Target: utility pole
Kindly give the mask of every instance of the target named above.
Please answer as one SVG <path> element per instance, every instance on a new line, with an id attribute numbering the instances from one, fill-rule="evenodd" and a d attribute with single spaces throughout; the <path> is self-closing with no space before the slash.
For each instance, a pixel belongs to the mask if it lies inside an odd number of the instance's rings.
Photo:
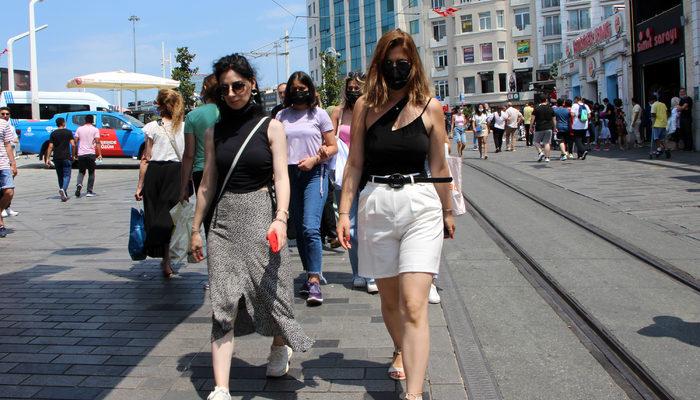
<path id="1" fill-rule="evenodd" d="M 6 44 L 8 64 L 8 90 L 13 92 L 16 88 L 15 86 L 14 67 L 14 57 L 13 48 L 14 42 L 25 37 L 29 36 L 29 32 L 22 33 L 24 34 L 17 35 L 8 39 Z M 36 32 L 41 31 L 49 26 L 46 24 L 36 28 Z"/>
<path id="2" fill-rule="evenodd" d="M 132 22 L 133 45 L 133 62 L 134 66 L 133 68 L 133 72 L 136 72 L 136 32 L 135 30 L 136 22 L 140 21 L 139 17 L 135 15 L 133 15 L 129 17 L 128 21 Z M 138 108 L 138 103 L 137 90 L 134 90 L 134 102 L 135 108 Z"/>
<path id="3" fill-rule="evenodd" d="M 35 12 L 34 7 L 36 3 L 43 0 L 29 0 L 29 27 L 30 49 L 30 75 L 31 97 L 31 109 L 32 119 L 40 119 L 40 110 L 38 88 L 38 73 L 36 47 L 36 35 Z"/>
<path id="4" fill-rule="evenodd" d="M 165 51 L 164 42 L 161 42 L 161 50 L 162 54 L 161 57 L 162 77 L 166 79 L 166 65 L 170 66 L 169 67 L 169 72 L 171 73 L 172 66 L 171 65 L 171 52 L 169 55 L 168 59 L 165 58 Z"/>
<path id="5" fill-rule="evenodd" d="M 285 30 L 284 44 L 285 66 L 286 76 L 289 77 L 291 73 L 290 71 L 289 42 L 290 39 L 288 30 Z"/>

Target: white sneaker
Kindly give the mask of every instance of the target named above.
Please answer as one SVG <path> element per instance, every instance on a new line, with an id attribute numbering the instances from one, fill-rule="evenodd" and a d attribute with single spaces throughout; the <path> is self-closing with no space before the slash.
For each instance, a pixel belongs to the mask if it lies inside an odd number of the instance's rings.
<path id="1" fill-rule="evenodd" d="M 96 195 L 95 196 L 94 192 L 88 191 L 86 195 L 86 197 L 95 197 Z"/>
<path id="2" fill-rule="evenodd" d="M 537 161 L 540 162 L 545 158 L 545 157 L 544 153 L 539 153 L 538 158 L 537 156 Z"/>
<path id="3" fill-rule="evenodd" d="M 6 210 L 2 210 L 2 212 L 0 214 L 2 217 L 3 218 L 7 218 L 8 216 L 8 212 L 7 214 Z"/>
<path id="4" fill-rule="evenodd" d="M 10 208 L 8 208 L 4 211 L 6 212 L 8 216 L 13 217 L 19 215 L 19 212 L 14 211 Z M 5 217 L 5 215 L 2 216 Z"/>
<path id="5" fill-rule="evenodd" d="M 267 365 L 266 376 L 271 377 L 282 377 L 288 373 L 290 364 L 290 360 L 293 353 L 292 349 L 286 345 L 281 346 L 271 346 L 271 349 Z"/>
<path id="6" fill-rule="evenodd" d="M 431 284 L 431 286 L 428 298 L 430 304 L 438 304 L 441 302 L 441 298 L 435 285 L 436 284 Z"/>
<path id="7" fill-rule="evenodd" d="M 215 387 L 214 391 L 211 392 L 207 398 L 207 400 L 231 400 L 231 396 L 228 388 L 220 387 Z"/>
<path id="8" fill-rule="evenodd" d="M 371 280 L 367 280 L 367 292 L 370 294 L 375 294 L 379 292 L 376 282 L 373 279 Z"/>
<path id="9" fill-rule="evenodd" d="M 366 282 L 364 278 L 360 277 L 357 277 L 353 279 L 353 288 L 359 289 L 357 288 L 363 288 L 366 286 Z"/>
<path id="10" fill-rule="evenodd" d="M 59 189 L 59 195 L 62 202 L 64 202 L 68 199 L 66 194 L 64 190 L 63 189 Z"/>

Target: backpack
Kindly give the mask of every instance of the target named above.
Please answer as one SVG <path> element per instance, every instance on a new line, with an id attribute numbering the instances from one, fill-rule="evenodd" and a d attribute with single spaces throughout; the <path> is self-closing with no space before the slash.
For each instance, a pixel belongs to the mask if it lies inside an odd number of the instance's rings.
<path id="1" fill-rule="evenodd" d="M 589 118 L 589 112 L 587 106 L 584 104 L 580 105 L 579 106 L 578 115 L 578 119 L 582 122 L 587 122 Z"/>

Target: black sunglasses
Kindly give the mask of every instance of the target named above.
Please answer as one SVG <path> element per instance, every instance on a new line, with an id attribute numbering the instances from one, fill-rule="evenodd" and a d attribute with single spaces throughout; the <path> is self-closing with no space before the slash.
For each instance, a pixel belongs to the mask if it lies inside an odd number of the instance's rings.
<path id="1" fill-rule="evenodd" d="M 222 95 L 228 95 L 229 91 L 233 90 L 234 93 L 238 94 L 242 93 L 245 89 L 247 84 L 243 81 L 237 81 L 229 84 L 220 84 L 219 86 L 219 90 Z"/>
<path id="2" fill-rule="evenodd" d="M 395 67 L 398 70 L 402 72 L 406 72 L 410 71 L 412 65 L 411 62 L 406 59 L 400 59 L 395 62 L 389 59 L 388 59 L 384 61 L 383 65 L 382 65 L 385 70 L 389 70 Z"/>
<path id="3" fill-rule="evenodd" d="M 361 81 L 363 81 L 365 78 L 365 74 L 361 72 L 356 72 L 352 71 L 347 74 L 347 76 L 348 78 L 353 79 L 357 79 Z"/>

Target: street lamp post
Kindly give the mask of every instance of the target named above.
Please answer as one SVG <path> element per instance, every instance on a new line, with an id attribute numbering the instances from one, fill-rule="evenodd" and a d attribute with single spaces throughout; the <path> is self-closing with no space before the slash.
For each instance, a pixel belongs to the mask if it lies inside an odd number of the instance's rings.
<path id="1" fill-rule="evenodd" d="M 32 119 L 40 119 L 40 112 L 38 90 L 38 73 L 36 49 L 36 31 L 35 18 L 34 5 L 42 0 L 29 0 L 29 27 L 30 49 L 30 69 L 31 103 L 31 109 Z"/>
<path id="2" fill-rule="evenodd" d="M 14 68 L 14 57 L 13 48 L 14 42 L 25 37 L 29 36 L 30 32 L 25 32 L 25 33 L 12 37 L 8 39 L 6 45 L 8 61 L 8 90 L 12 91 L 16 89 L 15 85 Z M 37 32 L 44 29 L 49 26 L 46 24 L 36 28 Z"/>
<path id="3" fill-rule="evenodd" d="M 136 22 L 140 21 L 139 17 L 135 15 L 131 15 L 128 20 L 133 23 L 132 24 L 133 44 L 133 62 L 134 66 L 133 68 L 133 72 L 136 72 L 136 32 L 135 30 Z M 138 103 L 137 90 L 134 90 L 134 107 L 138 109 Z"/>

